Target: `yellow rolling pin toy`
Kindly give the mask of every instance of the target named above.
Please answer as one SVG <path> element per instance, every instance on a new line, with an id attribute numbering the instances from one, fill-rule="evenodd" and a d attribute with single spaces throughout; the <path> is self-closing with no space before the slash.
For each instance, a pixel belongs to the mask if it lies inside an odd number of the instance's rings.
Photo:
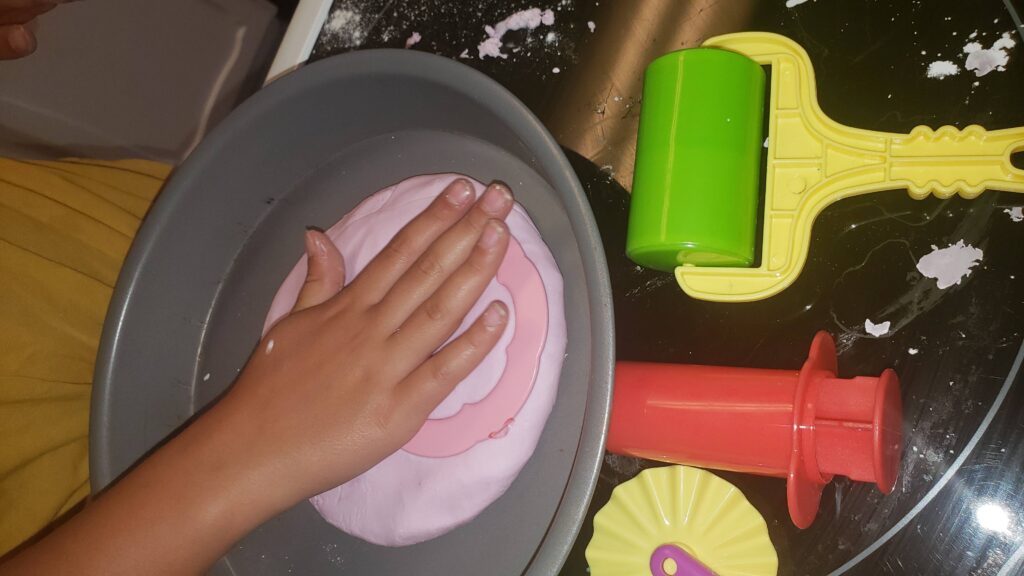
<path id="1" fill-rule="evenodd" d="M 806 261 L 813 219 L 829 204 L 850 196 L 903 188 L 914 198 L 961 196 L 972 199 L 989 188 L 1024 193 L 1024 170 L 1014 167 L 1010 155 L 1024 150 L 1024 128 L 989 131 L 975 124 L 965 128 L 917 126 L 908 134 L 878 132 L 840 125 L 824 114 L 817 103 L 813 70 L 806 52 L 792 40 L 776 34 L 749 32 L 712 37 L 699 48 L 672 52 L 653 61 L 646 70 L 627 242 L 627 255 L 640 265 L 675 273 L 679 285 L 690 296 L 705 300 L 735 302 L 765 299 L 785 289 L 798 277 Z M 762 247 L 759 262 L 755 256 L 765 80 L 762 64 L 771 68 Z"/>

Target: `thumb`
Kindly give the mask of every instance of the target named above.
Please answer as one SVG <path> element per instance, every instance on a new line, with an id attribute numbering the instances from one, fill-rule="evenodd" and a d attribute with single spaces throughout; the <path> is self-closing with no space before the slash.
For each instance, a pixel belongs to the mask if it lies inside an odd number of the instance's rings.
<path id="1" fill-rule="evenodd" d="M 0 60 L 5 60 L 18 58 L 26 56 L 32 53 L 36 50 L 36 39 L 33 33 L 25 25 L 19 24 L 5 25 L 0 23 Z"/>
<path id="2" fill-rule="evenodd" d="M 291 312 L 295 312 L 321 304 L 337 294 L 343 287 L 345 283 L 345 273 L 343 257 L 330 239 L 322 232 L 314 230 L 307 230 L 305 236 L 305 242 L 308 264 L 308 269 L 305 281 Z"/>

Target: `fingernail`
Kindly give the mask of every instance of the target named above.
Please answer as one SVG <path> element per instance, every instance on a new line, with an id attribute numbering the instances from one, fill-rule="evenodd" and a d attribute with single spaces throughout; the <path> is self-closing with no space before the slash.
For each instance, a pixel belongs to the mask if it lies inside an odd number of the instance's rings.
<path id="1" fill-rule="evenodd" d="M 502 212 L 508 207 L 512 200 L 512 195 L 508 188 L 501 184 L 497 183 L 492 183 L 485 191 L 481 203 L 483 210 L 489 213 L 498 214 Z"/>
<path id="2" fill-rule="evenodd" d="M 494 328 L 503 325 L 507 319 L 507 311 L 504 305 L 498 302 L 492 302 L 485 310 L 482 316 L 485 327 L 490 328 Z"/>
<path id="3" fill-rule="evenodd" d="M 36 43 L 34 37 L 23 27 L 19 27 L 9 32 L 7 37 L 8 43 L 12 51 L 23 56 L 33 53 L 36 48 Z"/>
<path id="4" fill-rule="evenodd" d="M 504 225 L 498 221 L 492 220 L 487 223 L 479 241 L 480 246 L 488 250 L 494 248 L 499 242 L 504 234 Z"/>
<path id="5" fill-rule="evenodd" d="M 321 235 L 312 230 L 307 230 L 305 234 L 305 244 L 307 253 L 309 257 L 323 258 L 326 254 L 326 247 Z"/>
<path id="6" fill-rule="evenodd" d="M 463 206 L 472 198 L 473 192 L 469 183 L 463 179 L 457 179 L 446 188 L 445 197 L 448 202 L 455 206 Z"/>

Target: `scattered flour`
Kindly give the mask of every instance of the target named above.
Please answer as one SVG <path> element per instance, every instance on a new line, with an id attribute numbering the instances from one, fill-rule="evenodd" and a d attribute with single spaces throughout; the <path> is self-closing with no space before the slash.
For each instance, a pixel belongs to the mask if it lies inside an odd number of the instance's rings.
<path id="1" fill-rule="evenodd" d="M 506 32 L 525 29 L 533 30 L 542 25 L 551 26 L 554 22 L 554 14 L 551 9 L 543 10 L 536 7 L 514 13 L 493 26 L 485 26 L 485 31 L 489 37 L 478 45 L 478 54 L 481 59 L 486 57 L 499 58 L 507 58 L 507 54 L 500 51 L 503 46 L 502 39 Z"/>
<path id="2" fill-rule="evenodd" d="M 205 382 L 209 380 L 211 375 L 210 373 L 207 373 L 204 375 L 202 380 Z"/>
<path id="3" fill-rule="evenodd" d="M 591 33 L 594 33 L 596 29 L 596 23 L 592 21 L 588 21 L 587 24 L 588 28 Z"/>
<path id="4" fill-rule="evenodd" d="M 553 73 L 557 74 L 561 72 L 561 69 L 558 67 L 553 67 L 552 70 Z"/>
<path id="5" fill-rule="evenodd" d="M 1016 43 L 1011 37 L 1009 33 L 1003 33 L 1000 39 L 996 40 L 990 48 L 986 49 L 978 42 L 970 42 L 963 47 L 963 52 L 967 55 L 965 65 L 966 70 L 973 70 L 978 77 L 983 76 L 994 70 L 1003 71 L 1009 60 L 1009 55 L 1006 51 L 1014 47 Z"/>
<path id="6" fill-rule="evenodd" d="M 909 348 L 908 350 L 908 354 L 911 355 L 915 355 L 919 353 L 919 350 L 916 348 Z"/>
<path id="7" fill-rule="evenodd" d="M 864 327 L 867 333 L 875 337 L 880 337 L 886 335 L 890 331 L 891 322 L 889 321 L 882 322 L 878 324 L 874 324 L 870 319 L 865 319 Z"/>
<path id="8" fill-rule="evenodd" d="M 932 252 L 920 258 L 917 264 L 917 268 L 925 277 L 937 279 L 937 288 L 942 289 L 958 284 L 971 273 L 971 269 L 979 263 L 983 256 L 983 251 L 970 245 L 966 245 L 963 240 L 959 240 L 956 244 L 940 249 L 934 245 Z"/>
<path id="9" fill-rule="evenodd" d="M 959 66 L 953 62 L 946 60 L 941 61 L 935 61 L 930 63 L 927 70 L 927 77 L 929 78 L 942 79 L 951 76 L 957 75 L 960 71 Z"/>
<path id="10" fill-rule="evenodd" d="M 1014 207 L 1012 208 L 1004 209 L 1003 212 L 1009 215 L 1013 222 L 1020 222 L 1024 221 L 1024 207 Z"/>
<path id="11" fill-rule="evenodd" d="M 416 44 L 421 41 L 422 37 L 419 33 L 414 31 L 405 41 L 405 48 L 410 48 Z"/>
<path id="12" fill-rule="evenodd" d="M 365 38 L 366 33 L 363 27 L 364 20 L 363 15 L 347 7 L 340 7 L 332 12 L 330 17 L 323 29 L 333 41 L 340 47 L 355 47 L 361 45 Z"/>
<path id="13" fill-rule="evenodd" d="M 785 4 L 787 8 L 792 8 L 796 6 L 800 5 L 808 1 L 809 0 L 786 0 Z"/>

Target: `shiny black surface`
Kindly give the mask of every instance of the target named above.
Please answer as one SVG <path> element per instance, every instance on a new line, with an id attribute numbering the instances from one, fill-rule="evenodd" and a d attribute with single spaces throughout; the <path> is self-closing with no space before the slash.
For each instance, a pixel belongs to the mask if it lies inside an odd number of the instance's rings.
<path id="1" fill-rule="evenodd" d="M 784 0 L 687 1 L 618 1 L 480 2 L 373 0 L 366 2 L 337 1 L 334 9 L 351 9 L 359 18 L 357 38 L 325 32 L 317 44 L 314 59 L 354 48 L 401 47 L 414 30 L 423 38 L 414 48 L 456 57 L 496 78 L 531 107 L 563 145 L 588 193 L 602 232 L 615 294 L 618 358 L 781 368 L 799 368 L 815 330 L 828 329 L 838 340 L 842 376 L 874 375 L 891 366 L 901 375 L 905 416 L 905 458 L 896 490 L 886 498 L 870 486 L 839 479 L 826 489 L 817 521 L 808 530 L 796 530 L 787 518 L 784 481 L 726 473 L 765 517 L 780 560 L 780 574 L 966 574 L 1004 576 L 1024 573 L 1024 378 L 1017 373 L 1024 351 L 1024 223 L 1014 223 L 1003 209 L 1024 205 L 1024 196 L 992 191 L 970 202 L 959 198 L 912 200 L 901 190 L 846 200 L 827 209 L 816 221 L 808 264 L 795 285 L 768 301 L 722 305 L 688 299 L 669 276 L 637 268 L 624 255 L 625 226 L 643 67 L 656 56 L 673 49 L 695 46 L 711 35 L 748 29 L 784 33 L 805 46 L 817 72 L 819 100 L 824 111 L 842 124 L 902 133 L 919 124 L 965 126 L 975 122 L 989 129 L 1024 126 L 1024 51 L 1013 13 L 1022 3 L 996 0 L 863 1 L 816 0 L 787 9 Z M 962 48 L 973 31 L 986 48 L 1006 31 L 1016 42 L 1005 70 L 977 78 L 969 70 L 942 80 L 926 78 L 927 64 L 937 59 L 963 62 Z M 985 251 L 981 265 L 961 284 L 941 291 L 914 266 L 935 245 L 943 247 L 961 239 Z M 527 6 L 556 9 L 554 26 L 505 35 L 506 60 L 478 60 L 476 45 L 485 38 L 483 27 Z M 608 501 L 612 488 L 652 463 L 609 455 L 590 513 Z M 588 518 L 563 574 L 586 574 L 584 550 L 592 532 Z M 892 322 L 890 334 L 878 339 L 865 334 L 864 319 Z"/>

